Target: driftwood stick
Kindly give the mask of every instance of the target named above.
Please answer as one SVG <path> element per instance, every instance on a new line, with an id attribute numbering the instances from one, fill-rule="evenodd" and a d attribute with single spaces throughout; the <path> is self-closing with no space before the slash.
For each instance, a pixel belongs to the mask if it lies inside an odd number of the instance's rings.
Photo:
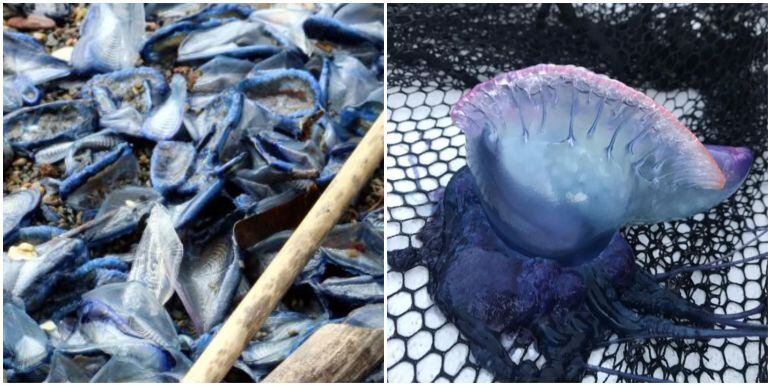
<path id="1" fill-rule="evenodd" d="M 310 382 L 321 383 L 356 382 L 361 380 L 383 360 L 383 329 L 373 329 L 341 324 L 329 324 L 324 326 L 317 331 L 293 353 L 270 373 L 262 382 L 275 383 L 305 383 Z"/>
<path id="2" fill-rule="evenodd" d="M 226 322 L 183 379 L 182 382 L 218 382 L 226 375 L 248 342 L 259 329 L 289 288 L 324 238 L 337 222 L 345 210 L 370 178 L 372 174 L 382 162 L 384 149 L 384 115 L 381 114 L 355 149 L 336 176 L 276 256 L 244 298 L 228 318 Z"/>

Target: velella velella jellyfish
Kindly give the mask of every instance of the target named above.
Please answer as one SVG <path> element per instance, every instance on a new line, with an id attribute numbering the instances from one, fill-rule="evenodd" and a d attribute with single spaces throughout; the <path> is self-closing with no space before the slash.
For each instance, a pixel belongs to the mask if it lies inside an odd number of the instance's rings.
<path id="1" fill-rule="evenodd" d="M 337 11 L 341 5 L 159 4 L 26 5 L 4 7 L 5 12 L 51 18 L 51 30 L 20 28 L 4 23 L 4 113 L 3 266 L 4 310 L 4 380 L 11 382 L 179 382 L 262 272 L 255 265 L 247 269 L 245 259 L 265 257 L 274 250 L 255 256 L 245 256 L 252 244 L 235 241 L 236 222 L 256 218 L 254 242 L 291 229 L 258 215 L 282 205 L 294 216 L 304 217 L 311 206 L 295 204 L 297 199 L 313 203 L 349 155 L 363 137 L 383 107 L 383 92 L 372 94 L 369 90 L 383 90 L 383 29 L 378 30 L 380 45 L 362 42 L 333 46 L 304 32 L 303 23 L 310 16 Z M 231 371 L 228 379 L 258 382 L 326 322 L 343 322 L 368 305 L 382 305 L 382 276 L 383 254 L 362 252 L 372 234 L 353 231 L 335 250 L 353 269 L 325 262 L 310 264 L 308 279 L 292 288 Z M 358 226 L 382 211 L 381 175 L 350 209 L 340 226 Z M 336 56 L 359 64 L 334 76 L 334 87 L 320 86 L 323 63 L 333 62 Z M 345 110 L 356 116 L 343 126 L 335 118 Z M 333 28 L 355 23 L 355 9 Z M 370 95 L 365 107 L 346 93 Z M 366 229 L 382 232 L 383 223 L 378 221 Z M 370 322 L 358 322 L 364 327 L 379 327 Z M 368 10 L 367 22 L 377 24 Z"/>
<path id="2" fill-rule="evenodd" d="M 454 175 L 443 192 L 436 212 L 417 236 L 423 246 L 389 254 L 389 266 L 401 271 L 420 263 L 426 265 L 430 274 L 428 289 L 437 306 L 465 336 L 476 361 L 502 379 L 532 381 L 577 381 L 587 371 L 606 371 L 626 379 L 646 381 L 654 378 L 613 371 L 587 363 L 591 350 L 613 333 L 622 341 L 668 338 L 695 340 L 738 337 L 767 337 L 767 326 L 743 319 L 764 311 L 763 305 L 731 314 L 716 314 L 683 298 L 660 285 L 661 276 L 649 274 L 635 264 L 634 252 L 618 230 L 632 224 L 650 224 L 687 217 L 708 210 L 733 194 L 747 176 L 754 157 L 746 148 L 704 145 L 668 111 L 648 97 L 618 82 L 576 66 L 539 65 L 500 75 L 475 87 L 457 102 L 451 112 L 452 120 L 466 135 L 467 165 Z M 498 336 L 523 330 L 531 333 L 544 360 L 542 365 L 527 361 L 513 362 Z M 692 266 L 705 271 L 720 265 Z M 736 260 L 726 265 L 737 265 L 748 261 Z"/>
<path id="3" fill-rule="evenodd" d="M 42 93 L 35 86 L 60 78 L 65 77 L 71 73 L 71 69 L 67 63 L 48 54 L 43 47 L 34 39 L 24 34 L 3 31 L 4 85 L 3 108 L 4 112 L 11 111 L 25 105 L 31 105 L 39 102 Z"/>
<path id="4" fill-rule="evenodd" d="M 133 67 L 139 55 L 139 51 L 143 42 L 143 34 L 145 27 L 145 16 L 143 4 L 96 4 L 90 7 L 80 30 L 81 37 L 74 49 L 71 60 L 72 65 L 77 71 L 85 73 L 92 72 L 108 72 Z"/>

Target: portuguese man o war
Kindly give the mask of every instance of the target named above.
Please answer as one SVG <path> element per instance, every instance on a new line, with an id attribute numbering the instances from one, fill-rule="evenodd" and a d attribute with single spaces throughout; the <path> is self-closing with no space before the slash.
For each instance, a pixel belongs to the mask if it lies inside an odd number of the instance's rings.
<path id="1" fill-rule="evenodd" d="M 467 166 L 457 171 L 443 191 L 436 211 L 417 236 L 423 246 L 388 253 L 389 267 L 401 271 L 423 263 L 431 274 L 427 289 L 440 310 L 463 333 L 477 362 L 504 381 L 580 381 L 586 372 L 605 372 L 632 381 L 661 381 L 656 378 L 621 372 L 587 363 L 592 350 L 610 343 L 657 338 L 700 340 L 737 337 L 767 338 L 767 326 L 744 319 L 767 310 L 761 305 L 736 314 L 718 314 L 686 300 L 660 283 L 677 270 L 653 276 L 635 263 L 634 252 L 619 231 L 623 226 L 655 223 L 688 217 L 705 211 L 729 198 L 745 180 L 754 159 L 749 149 L 703 144 L 665 108 L 641 93 L 617 81 L 576 66 L 543 64 L 500 75 L 473 88 L 452 107 L 451 118 L 466 135 Z M 545 361 L 541 367 L 530 361 L 513 362 L 500 340 L 502 334 L 531 335 Z M 748 259 L 684 268 L 706 271 L 767 257 L 765 253 Z"/>

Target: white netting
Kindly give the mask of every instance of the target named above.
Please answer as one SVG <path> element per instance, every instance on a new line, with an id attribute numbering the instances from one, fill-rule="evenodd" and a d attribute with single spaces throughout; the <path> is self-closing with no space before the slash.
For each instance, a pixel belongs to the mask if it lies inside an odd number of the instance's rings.
<path id="1" fill-rule="evenodd" d="M 437 199 L 436 190 L 445 187 L 452 175 L 465 165 L 464 137 L 448 116 L 450 108 L 462 95 L 462 91 L 434 86 L 391 87 L 388 92 L 386 215 L 388 251 L 421 246 L 415 237 L 432 213 Z M 709 212 L 685 221 L 625 229 L 623 233 L 637 252 L 637 263 L 652 273 L 665 272 L 677 267 L 710 262 L 725 254 L 732 255 L 733 261 L 767 252 L 767 150 L 758 155 L 750 176 L 734 197 Z M 388 318 L 386 323 L 388 382 L 486 382 L 494 380 L 494 376 L 476 364 L 463 337 L 434 304 L 427 292 L 428 270 L 423 266 L 417 266 L 403 273 L 389 270 L 387 284 Z M 698 342 L 669 339 L 616 344 L 594 350 L 587 363 L 622 371 L 678 381 L 725 382 L 755 382 L 766 377 L 767 344 L 757 338 L 732 338 Z M 667 287 L 678 291 L 681 296 L 699 305 L 710 303 L 716 313 L 731 313 L 745 311 L 767 302 L 767 259 L 762 260 L 712 272 L 692 272 L 667 280 Z M 686 89 L 663 92 L 648 90 L 647 94 L 672 111 L 674 115 L 690 127 L 702 116 L 705 102 L 696 90 Z M 544 360 L 533 345 L 515 344 L 513 336 L 503 336 L 502 342 L 515 362 L 530 360 L 541 366 Z M 583 380 L 589 382 L 618 382 L 617 376 L 589 373 Z M 764 312 L 748 318 L 766 324 L 767 318 Z"/>

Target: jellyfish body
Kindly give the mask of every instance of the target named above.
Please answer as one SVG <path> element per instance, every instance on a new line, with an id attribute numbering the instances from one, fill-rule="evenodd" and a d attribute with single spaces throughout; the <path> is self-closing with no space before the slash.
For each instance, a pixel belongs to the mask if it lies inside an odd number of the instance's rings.
<path id="1" fill-rule="evenodd" d="M 628 223 L 651 223 L 687 217 L 710 208 L 732 194 L 747 175 L 752 158 L 747 148 L 720 152 L 721 166 L 695 136 L 666 110 L 648 97 L 618 82 L 579 67 L 550 65 L 540 65 L 500 76 L 476 87 L 459 101 L 452 111 L 453 121 L 465 132 L 469 167 L 481 191 L 484 206 L 494 229 L 511 246 L 525 253 L 574 264 L 597 256 L 618 229 Z M 728 185 L 725 173 L 735 176 Z"/>
<path id="2" fill-rule="evenodd" d="M 539 65 L 499 76 L 472 89 L 452 109 L 452 119 L 465 133 L 468 166 L 453 176 L 434 215 L 419 234 L 423 247 L 390 254 L 390 266 L 399 271 L 423 262 L 432 274 L 429 290 L 438 306 L 466 336 L 477 361 L 504 379 L 543 380 L 577 380 L 587 367 L 586 359 L 607 329 L 626 338 L 675 337 L 699 339 L 745 336 L 767 336 L 767 327 L 736 320 L 763 311 L 758 308 L 742 314 L 717 316 L 662 288 L 653 277 L 636 266 L 631 248 L 618 231 L 627 224 L 646 224 L 687 217 L 710 208 L 733 194 L 748 174 L 753 159 L 748 149 L 720 146 L 704 146 L 683 124 L 650 98 L 614 80 L 574 66 Z M 495 336 L 522 328 L 530 329 L 538 338 L 538 347 L 548 362 L 542 370 L 513 363 Z M 716 330 L 715 325 L 733 327 Z M 688 320 L 682 325 L 672 319 Z"/>

